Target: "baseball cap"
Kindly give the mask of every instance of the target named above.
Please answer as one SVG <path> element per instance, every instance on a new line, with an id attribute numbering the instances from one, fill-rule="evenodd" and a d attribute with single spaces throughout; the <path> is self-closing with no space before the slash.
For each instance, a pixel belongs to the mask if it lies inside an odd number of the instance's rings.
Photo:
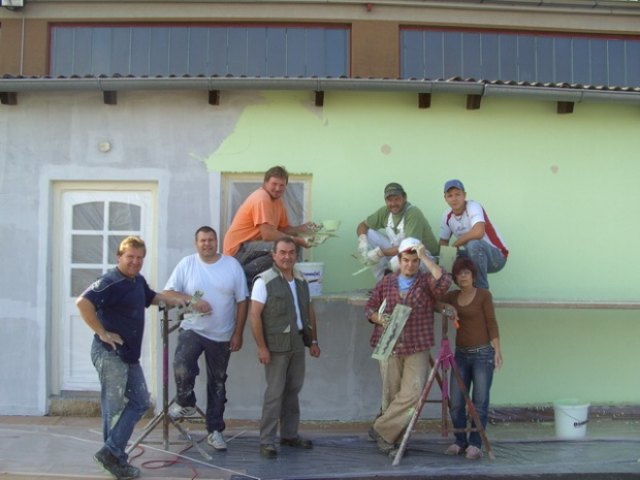
<path id="1" fill-rule="evenodd" d="M 456 188 L 462 191 L 465 191 L 463 183 L 460 180 L 454 179 L 447 181 L 444 186 L 444 193 L 448 192 L 451 188 Z"/>
<path id="2" fill-rule="evenodd" d="M 421 246 L 421 241 L 417 239 L 412 237 L 408 237 L 401 241 L 401 242 L 398 248 L 398 253 L 401 253 L 415 250 L 420 244 Z"/>
<path id="3" fill-rule="evenodd" d="M 403 188 L 399 183 L 392 182 L 387 185 L 386 186 L 384 190 L 384 196 L 385 200 L 388 196 L 398 195 L 406 196 L 406 193 Z"/>

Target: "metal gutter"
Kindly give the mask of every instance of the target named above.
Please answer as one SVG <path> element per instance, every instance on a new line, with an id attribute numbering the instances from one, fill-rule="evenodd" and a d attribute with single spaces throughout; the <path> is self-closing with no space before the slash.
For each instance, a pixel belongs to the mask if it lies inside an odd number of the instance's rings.
<path id="1" fill-rule="evenodd" d="M 616 89 L 574 86 L 568 87 L 555 86 L 499 84 L 482 81 L 454 79 L 449 80 L 401 79 L 322 78 L 306 77 L 293 78 L 285 77 L 94 77 L 75 78 L 18 77 L 0 77 L 0 92 L 18 93 L 22 92 L 87 91 L 115 92 L 120 91 L 194 90 L 211 91 L 251 90 L 344 91 L 434 93 L 466 95 L 478 95 L 486 97 L 505 97 L 568 102 L 592 102 L 640 104 L 640 89 Z"/>
<path id="2" fill-rule="evenodd" d="M 576 103 L 587 102 L 616 103 L 623 103 L 636 105 L 640 105 L 640 91 L 630 91 L 588 88 L 567 88 L 536 86 L 502 85 L 486 84 L 483 96 L 515 97 L 524 98 L 529 98 L 533 97 L 538 100 L 546 100 L 560 102 L 572 102 Z"/>
<path id="3" fill-rule="evenodd" d="M 369 0 L 269 0 L 264 2 L 269 4 L 332 5 L 365 5 L 370 2 L 376 5 L 399 6 L 422 6 L 429 5 L 442 6 L 461 5 L 465 6 L 488 5 L 496 5 L 502 7 L 509 7 L 522 5 L 536 7 L 568 7 L 588 9 L 601 8 L 609 9 L 614 8 L 639 8 L 637 0 L 377 0 L 373 2 Z M 27 0 L 31 4 L 80 3 L 95 4 L 114 3 L 112 4 L 133 3 L 143 4 L 150 3 L 164 4 L 171 3 L 181 4 L 192 3 L 226 4 L 231 0 L 137 0 L 133 2 L 124 0 Z M 233 3 L 244 4 L 253 4 L 262 3 L 255 0 L 233 0 Z"/>

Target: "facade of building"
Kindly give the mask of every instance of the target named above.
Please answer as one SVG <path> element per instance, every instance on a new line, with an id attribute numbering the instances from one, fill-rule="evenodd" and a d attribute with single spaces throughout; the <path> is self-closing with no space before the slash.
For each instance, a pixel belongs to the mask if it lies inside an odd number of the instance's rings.
<path id="1" fill-rule="evenodd" d="M 13 387 L 0 391 L 0 414 L 47 414 L 57 399 L 90 396 L 97 384 L 88 353 L 90 335 L 72 303 L 79 292 L 113 262 L 114 245 L 126 234 L 140 234 L 150 244 L 144 272 L 153 287 L 160 290 L 178 260 L 193 250 L 193 231 L 207 223 L 223 235 L 239 202 L 259 183 L 266 168 L 282 163 L 292 174 L 289 192 L 295 220 L 342 220 L 336 237 L 306 253 L 306 260 L 324 263 L 323 296 L 316 299 L 323 358 L 309 365 L 305 412 L 309 418 L 351 420 L 371 417 L 378 410 L 378 374 L 368 346 L 369 326 L 362 315 L 362 295 L 374 282 L 370 273 L 357 274 L 355 226 L 382 204 L 385 183 L 400 182 L 437 232 L 445 205 L 441 186 L 450 178 L 462 179 L 471 198 L 481 201 L 511 248 L 507 268 L 490 278 L 501 327 L 505 366 L 495 379 L 492 402 L 496 406 L 544 405 L 560 398 L 577 397 L 602 406 L 637 405 L 640 392 L 632 367 L 640 332 L 635 261 L 621 252 L 640 232 L 631 212 L 638 202 L 640 95 L 640 4 L 629 1 L 382 1 L 130 2 L 34 0 L 3 0 L 0 23 L 0 236 L 5 253 L 0 302 L 0 378 Z M 248 331 L 243 350 L 231 357 L 228 414 L 239 419 L 259 416 L 263 379 Z M 156 399 L 161 387 L 160 335 L 156 312 L 149 312 L 144 363 Z"/>

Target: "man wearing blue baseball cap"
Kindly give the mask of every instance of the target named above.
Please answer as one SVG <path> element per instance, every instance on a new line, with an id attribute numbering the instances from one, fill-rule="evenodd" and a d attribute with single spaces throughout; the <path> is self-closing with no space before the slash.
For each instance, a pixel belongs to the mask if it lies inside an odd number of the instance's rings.
<path id="1" fill-rule="evenodd" d="M 452 236 L 456 237 L 452 245 L 458 248 L 458 255 L 464 254 L 468 255 L 477 267 L 478 273 L 475 286 L 479 288 L 489 289 L 487 274 L 500 271 L 505 265 L 509 252 L 505 243 L 480 203 L 466 199 L 466 193 L 463 183 L 457 179 L 453 179 L 446 182 L 444 186 L 444 197 L 450 209 L 443 214 L 440 232 L 440 245 L 449 245 Z"/>

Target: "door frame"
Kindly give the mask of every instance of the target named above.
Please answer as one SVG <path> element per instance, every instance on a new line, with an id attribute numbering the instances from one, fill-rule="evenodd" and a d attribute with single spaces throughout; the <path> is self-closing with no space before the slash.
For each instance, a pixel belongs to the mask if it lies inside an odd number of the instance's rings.
<path id="1" fill-rule="evenodd" d="M 63 264 L 62 252 L 63 248 L 63 195 L 68 192 L 79 191 L 113 192 L 136 191 L 151 193 L 150 237 L 143 240 L 151 247 L 144 262 L 148 273 L 146 277 L 150 284 L 155 285 L 158 271 L 158 233 L 158 183 L 153 181 L 128 182 L 119 180 L 111 181 L 78 181 L 52 181 L 53 208 L 52 213 L 52 245 L 50 285 L 51 303 L 49 337 L 49 395 L 61 395 L 62 370 L 61 331 L 59 320 L 63 312 L 62 286 L 58 280 L 62 274 Z M 159 326 L 157 309 L 148 309 L 146 313 L 147 317 L 143 350 L 147 349 L 146 358 L 149 372 L 156 372 L 158 367 L 158 357 L 157 353 L 159 346 Z M 147 375 L 147 382 L 152 393 L 157 399 L 157 375 Z M 87 345 L 87 356 L 91 346 Z"/>

